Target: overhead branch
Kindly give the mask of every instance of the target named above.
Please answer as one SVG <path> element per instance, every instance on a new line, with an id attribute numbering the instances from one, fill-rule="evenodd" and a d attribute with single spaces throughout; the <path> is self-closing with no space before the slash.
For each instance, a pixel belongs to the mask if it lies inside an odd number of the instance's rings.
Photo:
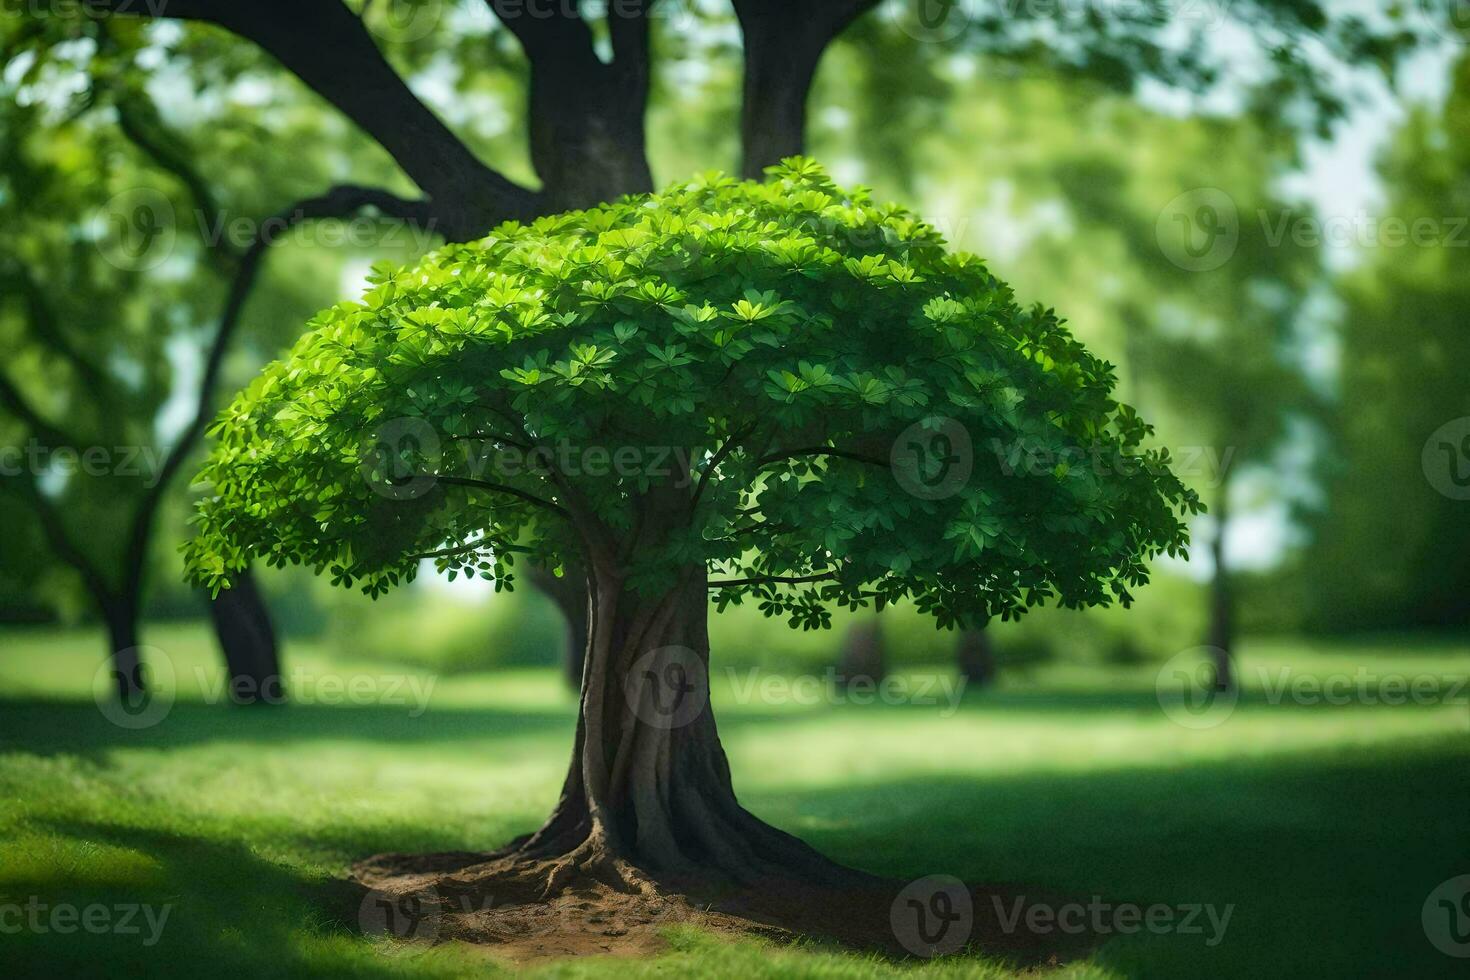
<path id="1" fill-rule="evenodd" d="M 18 482 L 22 495 L 28 499 L 46 538 L 57 558 L 75 570 L 99 607 L 106 606 L 114 598 L 114 593 L 97 567 L 66 530 L 64 521 L 56 504 L 45 495 L 37 484 L 35 473 L 26 472 Z"/>
<path id="2" fill-rule="evenodd" d="M 690 503 L 690 512 L 695 511 L 713 472 L 737 446 L 741 440 L 747 437 L 757 427 L 753 424 L 730 434 L 718 450 L 709 460 L 701 473 Z"/>
<path id="3" fill-rule="evenodd" d="M 436 480 L 441 484 L 481 490 L 509 495 L 550 511 L 569 520 L 572 516 L 567 509 L 555 503 L 523 490 L 508 485 L 475 479 L 440 476 Z"/>
<path id="4" fill-rule="evenodd" d="M 203 434 L 214 411 L 214 400 L 225 358 L 269 246 L 294 226 L 304 221 L 331 217 L 345 218 L 368 206 L 386 215 L 405 220 L 423 222 L 430 220 L 428 202 L 407 200 L 380 189 L 341 184 L 322 195 L 297 202 L 261 223 L 255 239 L 241 256 L 208 351 L 197 392 L 194 413 L 166 455 L 153 484 L 138 503 L 129 532 L 128 546 L 124 555 L 124 582 L 136 582 L 142 576 L 152 525 L 167 486 Z"/>
<path id="5" fill-rule="evenodd" d="M 802 576 L 776 576 L 756 577 L 728 580 L 709 581 L 706 586 L 711 589 L 736 587 L 769 584 L 806 584 L 832 580 L 836 578 L 836 571 L 821 574 Z"/>
<path id="6" fill-rule="evenodd" d="M 830 43 L 857 17 L 877 6 L 879 0 L 733 0 L 743 37 L 744 67 L 742 118 L 742 175 L 759 180 L 766 167 L 804 151 L 808 96 L 821 58 Z"/>
<path id="7" fill-rule="evenodd" d="M 46 419 L 29 401 L 6 374 L 0 373 L 0 402 L 25 425 L 30 429 L 33 435 L 41 441 L 52 446 L 78 446 L 84 441 L 67 432 L 58 425 Z"/>
<path id="8" fill-rule="evenodd" d="M 219 264 L 224 260 L 238 259 L 228 239 L 219 233 L 222 228 L 221 213 L 209 184 L 190 161 L 190 157 L 175 146 L 170 134 L 164 131 L 151 103 L 142 104 L 132 99 L 118 99 L 115 104 L 120 131 L 160 168 L 180 181 L 194 200 L 199 212 L 209 254 Z"/>
<path id="9" fill-rule="evenodd" d="M 812 456 L 827 456 L 848 459 L 885 468 L 890 468 L 890 462 L 853 451 L 818 446 L 780 451 L 760 458 L 757 462 L 757 466 L 765 466 L 782 460 Z"/>
<path id="10" fill-rule="evenodd" d="M 477 237 L 501 220 L 530 218 L 541 211 L 537 195 L 482 163 L 415 94 L 381 54 L 365 24 L 339 0 L 88 0 L 88 13 L 173 18 L 215 24 L 259 46 L 376 140 L 430 198 L 438 228 L 452 241 Z M 70 8 L 60 0 L 50 0 L 58 14 Z"/>
<path id="11" fill-rule="evenodd" d="M 0 268 L 0 285 L 4 291 L 22 298 L 30 332 L 40 344 L 69 363 L 85 383 L 95 388 L 103 388 L 110 383 L 101 368 L 76 345 L 71 342 L 61 324 L 61 319 L 46 293 L 24 264 L 17 263 Z"/>
<path id="12" fill-rule="evenodd" d="M 484 551 L 504 553 L 536 554 L 532 549 L 488 540 L 480 540 L 409 556 L 409 560 L 421 560 L 447 558 Z"/>

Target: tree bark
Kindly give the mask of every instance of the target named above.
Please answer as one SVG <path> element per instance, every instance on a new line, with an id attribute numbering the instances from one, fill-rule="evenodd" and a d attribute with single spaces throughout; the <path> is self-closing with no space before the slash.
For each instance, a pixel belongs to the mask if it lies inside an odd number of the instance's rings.
<path id="1" fill-rule="evenodd" d="M 821 58 L 829 43 L 856 17 L 876 5 L 877 0 L 818 0 L 804 3 L 791 0 L 736 0 L 735 7 L 743 35 L 744 69 L 741 129 L 743 153 L 741 170 L 744 177 L 760 180 L 765 169 L 787 157 L 804 153 L 808 97 Z"/>
<path id="2" fill-rule="evenodd" d="M 993 683 L 997 672 L 997 667 L 989 635 L 984 628 L 963 630 L 960 634 L 957 646 L 957 663 L 959 674 L 968 687 L 986 687 Z"/>
<path id="3" fill-rule="evenodd" d="M 239 575 L 230 589 L 224 590 L 209 602 L 209 611 L 229 675 L 230 700 L 237 704 L 277 704 L 285 702 L 285 686 L 280 667 L 278 643 L 268 610 L 252 573 L 248 569 Z"/>
<path id="4" fill-rule="evenodd" d="M 1214 685 L 1217 691 L 1230 691 L 1236 686 L 1233 658 L 1235 636 L 1233 591 L 1226 563 L 1225 547 L 1229 520 L 1229 483 L 1222 481 L 1215 506 L 1216 531 L 1211 546 L 1214 570 L 1210 588 L 1208 633 L 1206 644 L 1211 648 L 1214 661 Z"/>
<path id="5" fill-rule="evenodd" d="M 834 880 L 853 874 L 824 858 L 801 841 L 755 818 L 738 803 L 708 697 L 708 606 L 704 569 L 684 569 L 676 586 L 658 598 L 628 592 L 616 574 L 595 570 L 590 585 L 592 616 L 583 689 L 572 758 L 558 806 L 540 831 L 514 842 L 501 855 L 529 863 L 552 862 L 544 888 L 553 893 L 568 876 L 588 874 L 628 885 L 643 886 L 645 873 L 712 876 L 743 884 L 774 877 L 801 877 Z"/>

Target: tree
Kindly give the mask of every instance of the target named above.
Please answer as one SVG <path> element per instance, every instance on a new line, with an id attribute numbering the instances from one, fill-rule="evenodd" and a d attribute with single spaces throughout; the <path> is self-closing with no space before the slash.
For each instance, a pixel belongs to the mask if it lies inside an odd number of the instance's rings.
<path id="1" fill-rule="evenodd" d="M 145 599 L 175 478 L 198 447 L 254 288 L 270 245 L 303 222 L 377 208 L 391 215 L 415 218 L 418 206 L 381 190 L 342 185 L 251 223 L 249 239 L 237 241 L 222 230 L 228 221 L 219 182 L 206 178 L 190 142 L 163 121 L 131 63 L 147 43 L 123 24 L 89 24 L 93 52 L 79 75 L 57 20 L 38 23 L 6 22 L 0 41 L 12 71 L 0 85 L 0 131 L 5 137 L 3 257 L 0 272 L 5 294 L 0 309 L 14 368 L 0 375 L 0 406 L 6 417 L 7 452 L 27 463 L 8 476 L 7 495 L 35 520 L 57 561 L 71 570 L 103 624 L 120 695 L 138 698 L 147 685 L 137 654 Z M 247 578 L 241 588 L 207 601 L 236 701 L 277 700 L 283 692 L 275 632 L 263 599 Z M 165 425 L 174 372 L 169 356 L 189 347 L 198 349 L 199 380 L 194 390 L 173 392 L 189 415 Z M 193 275 L 147 274 L 160 260 L 194 256 Z M 111 471 L 76 465 L 78 453 L 104 452 Z M 199 227 L 168 224 L 163 214 L 196 215 Z M 50 111 L 60 89 L 68 98 L 64 114 Z M 211 134 L 218 145 L 232 142 L 226 126 Z M 68 473 L 45 463 L 72 458 Z"/>
<path id="2" fill-rule="evenodd" d="M 421 219 L 451 241 L 472 240 L 505 219 L 521 220 L 653 189 L 644 121 L 654 83 L 652 18 L 671 4 L 637 0 L 608 4 L 604 18 L 589 22 L 575 0 L 484 0 L 499 28 L 485 39 L 456 36 L 453 18 L 439 18 L 428 32 L 383 30 L 381 5 L 350 6 L 341 0 L 174 0 L 159 4 L 99 0 L 41 5 L 41 13 L 64 32 L 91 37 L 99 27 L 169 20 L 221 28 L 254 45 L 376 142 L 428 198 L 415 206 Z M 1334 65 L 1390 66 L 1415 39 L 1400 10 L 1370 22 L 1357 16 L 1329 16 L 1319 4 L 1294 0 L 1253 0 L 1210 11 L 1256 42 L 1254 47 L 1211 45 L 1213 19 L 1170 20 L 1168 2 L 1149 0 L 1103 19 L 1066 4 L 1023 5 L 1004 17 L 980 13 L 963 4 L 900 3 L 882 38 L 894 57 L 919 68 L 959 53 L 1070 77 L 1086 77 L 1128 92 L 1147 81 L 1195 94 L 1217 92 L 1228 75 L 1241 105 L 1271 117 L 1288 116 L 1324 127 L 1341 114 L 1348 98 Z M 804 147 L 809 92 L 827 47 L 857 18 L 878 6 L 878 0 L 731 0 L 742 42 L 741 171 L 747 178 Z M 406 82 L 408 70 L 447 50 L 461 67 L 514 59 L 502 43 L 508 33 L 524 58 L 526 143 L 539 188 L 511 179 L 445 123 Z M 214 82 L 235 72 L 241 52 L 216 43 L 208 28 L 174 48 L 186 52 L 195 75 Z M 1250 63 L 1243 72 L 1234 60 L 1243 54 Z M 1312 42 L 1284 45 L 1284 36 Z M 29 17 L 19 31 L 33 34 Z"/>
<path id="3" fill-rule="evenodd" d="M 635 884 L 652 872 L 693 872 L 701 881 L 837 875 L 823 857 L 739 807 L 708 703 L 708 608 L 750 600 L 799 628 L 829 625 L 831 608 L 908 599 L 944 627 L 1015 617 L 1050 598 L 1067 607 L 1130 601 L 1152 555 L 1184 549 L 1183 515 L 1200 504 L 1168 470 L 1166 453 L 1137 451 L 1148 426 L 1110 396 L 1114 372 L 1078 345 L 1049 309 L 1019 307 L 1007 287 L 908 211 L 835 186 L 815 164 L 793 157 L 762 185 L 711 174 L 660 193 L 500 228 L 476 243 L 446 247 L 410 269 L 378 268 L 364 300 L 323 311 L 286 359 L 271 366 L 221 415 L 202 479 L 211 486 L 185 557 L 195 582 L 218 591 L 253 560 L 303 564 L 374 596 L 414 577 L 426 556 L 450 574 L 486 575 L 511 588 L 521 561 L 553 569 L 578 560 L 588 570 L 592 618 L 574 753 L 560 802 L 544 828 L 503 851 L 495 871 L 550 894 L 580 873 Z M 1106 466 L 1009 475 L 965 442 L 987 433 L 1057 450 L 1081 446 Z"/>
<path id="4" fill-rule="evenodd" d="M 1451 72 L 1451 88 L 1440 113 L 1422 110 L 1411 116 L 1381 162 L 1389 198 L 1361 266 L 1344 276 L 1340 364 L 1327 417 L 1325 447 L 1316 475 L 1327 494 L 1307 515 L 1313 539 L 1306 550 L 1309 621 L 1317 628 L 1331 630 L 1464 629 L 1470 621 L 1470 540 L 1467 536 L 1465 475 L 1470 464 L 1470 407 L 1464 367 L 1470 357 L 1470 283 L 1465 274 L 1466 214 L 1470 212 L 1470 58 L 1462 56 Z"/>

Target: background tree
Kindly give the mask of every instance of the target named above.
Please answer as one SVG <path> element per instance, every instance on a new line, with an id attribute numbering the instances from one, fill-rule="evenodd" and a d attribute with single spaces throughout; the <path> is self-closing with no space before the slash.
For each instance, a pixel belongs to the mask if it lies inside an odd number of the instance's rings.
<path id="1" fill-rule="evenodd" d="M 1454 428 L 1455 420 L 1470 416 L 1463 366 L 1470 361 L 1470 333 L 1465 328 L 1470 296 L 1463 263 L 1470 238 L 1463 221 L 1470 209 L 1470 59 L 1461 58 L 1453 71 L 1451 90 L 1441 113 L 1418 112 L 1409 119 L 1382 163 L 1388 202 L 1371 226 L 1375 237 L 1364 245 L 1363 266 L 1347 275 L 1339 352 L 1340 373 L 1333 390 L 1318 478 L 1324 495 L 1309 513 L 1312 541 L 1304 557 L 1311 624 L 1327 630 L 1464 627 L 1470 620 L 1470 572 L 1464 502 L 1453 477 L 1470 470 L 1470 461 L 1457 445 L 1468 425 Z"/>
<path id="2" fill-rule="evenodd" d="M 57 558 L 72 568 L 105 626 L 121 694 L 137 697 L 146 684 L 137 656 L 149 569 L 157 560 L 156 534 L 177 474 L 202 435 L 268 244 L 303 221 L 348 214 L 368 204 L 414 217 L 412 206 L 385 192 L 349 187 L 298 202 L 233 234 L 216 186 L 201 173 L 189 142 L 166 126 L 131 64 L 145 46 L 136 28 L 95 26 L 79 90 L 76 51 L 55 47 L 46 23 L 25 29 L 9 24 L 5 49 L 26 69 L 7 78 L 0 126 L 8 136 L 4 199 L 8 214 L 3 266 L 17 353 L 14 375 L 0 377 L 0 399 L 12 423 L 21 471 L 7 474 L 12 492 L 38 523 Z M 208 601 L 237 700 L 279 699 L 282 685 L 275 633 L 258 588 L 244 575 L 238 592 Z M 178 386 L 177 352 L 182 344 L 201 348 L 192 390 Z M 75 457 L 89 450 L 106 454 L 105 474 L 91 474 Z M 64 97 L 55 104 L 47 98 L 50 76 L 70 73 Z M 192 276 L 170 275 L 167 261 L 198 255 Z M 43 464 L 49 458 L 70 459 L 69 474 Z M 97 170 L 109 170 L 118 185 L 96 182 Z"/>
<path id="3" fill-rule="evenodd" d="M 1109 396 L 1115 377 L 1040 306 L 1024 311 L 974 257 L 947 252 L 939 235 L 908 212 L 835 187 L 815 165 L 796 157 L 764 186 L 711 175 L 645 199 L 503 227 L 477 243 L 443 249 L 413 269 L 379 269 L 362 304 L 344 303 L 321 314 L 287 360 L 272 366 L 222 416 L 188 564 L 198 582 L 218 590 L 254 558 L 302 563 L 375 596 L 415 576 L 425 556 L 450 573 L 485 574 L 512 586 L 517 555 L 551 569 L 580 559 L 591 579 L 592 619 L 575 748 L 560 804 L 544 828 L 511 846 L 494 872 L 554 893 L 578 874 L 637 883 L 647 871 L 697 871 L 699 880 L 751 881 L 762 876 L 827 879 L 840 872 L 797 841 L 757 820 L 737 804 L 708 703 L 708 608 L 751 599 L 796 627 L 821 628 L 830 609 L 909 599 L 943 626 L 1015 617 L 1050 598 L 1067 606 L 1129 602 L 1153 554 L 1181 552 L 1195 497 L 1167 471 L 1167 453 L 1138 450 L 1148 427 Z M 962 445 L 970 434 L 994 433 L 1053 450 L 1083 445 L 1113 464 L 1106 477 L 1082 468 L 1008 474 Z"/>

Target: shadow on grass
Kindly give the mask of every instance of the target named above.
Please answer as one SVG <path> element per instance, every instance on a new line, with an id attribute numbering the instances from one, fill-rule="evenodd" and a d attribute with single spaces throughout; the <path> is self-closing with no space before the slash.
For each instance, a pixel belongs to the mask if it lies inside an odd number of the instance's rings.
<path id="1" fill-rule="evenodd" d="M 6 937 L 6 967 L 10 976 L 196 976 L 206 964 L 234 975 L 312 977 L 341 976 L 345 969 L 358 976 L 403 976 L 403 968 L 361 942 L 357 920 L 363 891 L 335 877 L 307 875 L 302 869 L 263 858 L 251 844 L 93 821 L 43 823 L 42 829 L 73 839 L 132 849 L 147 855 L 160 868 L 151 885 L 69 885 L 60 890 L 53 880 L 8 879 L 3 891 L 4 899 L 19 904 L 39 902 L 46 929 Z M 46 910 L 65 904 L 83 909 L 98 904 L 115 909 L 147 905 L 151 913 L 133 916 L 140 932 L 95 934 L 76 928 L 65 934 L 48 922 Z M 149 920 L 162 926 L 154 932 Z"/>
<path id="2" fill-rule="evenodd" d="M 1172 928 L 1126 934 L 1121 927 L 1104 928 L 1098 961 L 1125 976 L 1457 977 L 1463 966 L 1433 949 L 1419 922 L 1423 901 L 1439 882 L 1470 871 L 1470 747 L 1429 737 L 1370 749 L 1354 748 L 1208 763 L 1175 769 L 1126 769 L 1084 774 L 995 775 L 977 779 L 925 777 L 747 799 L 762 816 L 781 823 L 836 859 L 888 877 L 949 873 L 967 880 L 1020 881 L 1112 907 L 1164 905 L 1172 911 Z M 1222 930 L 1211 923 L 1208 907 L 1219 917 L 1230 916 Z M 1198 906 L 1189 930 L 1182 929 L 1190 908 Z"/>
<path id="3" fill-rule="evenodd" d="M 745 795 L 751 808 L 842 862 L 894 879 L 948 873 L 973 882 L 1018 882 L 1085 901 L 1169 906 L 1178 923 L 1186 906 L 1212 906 L 1231 917 L 1213 945 L 1208 917 L 1193 920 L 1206 931 L 1115 934 L 1098 953 L 1099 962 L 1121 976 L 1453 976 L 1460 965 L 1432 949 L 1419 922 L 1422 902 L 1435 885 L 1470 868 L 1470 741 L 1427 736 L 1386 744 L 1099 772 L 888 778 L 834 787 Z M 175 905 L 163 943 L 151 949 L 110 936 L 7 936 L 7 963 L 21 976 L 36 972 L 125 975 L 196 972 L 200 963 L 224 963 L 242 975 L 402 975 L 404 964 L 356 938 L 357 893 L 349 887 L 261 856 L 261 848 L 291 854 L 312 849 L 292 836 L 239 841 L 148 829 L 90 816 L 41 826 L 65 837 L 135 848 L 161 864 L 163 887 L 58 887 L 58 879 L 10 879 L 5 898 L 34 894 L 49 902 L 166 902 Z M 105 721 L 90 703 L 0 702 L 0 748 L 40 755 L 101 753 L 120 746 L 172 747 L 219 741 L 286 743 L 334 738 L 453 744 L 458 740 L 570 734 L 571 712 L 440 708 L 414 720 L 399 707 L 241 709 L 182 703 L 158 727 L 130 733 Z M 384 850 L 453 851 L 484 844 L 433 826 L 429 820 L 406 840 L 401 824 L 357 822 L 327 841 L 334 852 L 357 858 Z M 1150 696 L 1127 692 L 1018 698 L 998 690 L 966 708 L 973 710 L 1158 710 Z M 721 723 L 730 731 L 762 724 L 766 714 L 736 711 Z M 1254 705 L 1286 712 L 1322 709 Z"/>
<path id="4" fill-rule="evenodd" d="M 0 700 L 0 748 L 19 749 L 39 755 L 69 753 L 81 755 L 120 747 L 167 748 L 222 742 L 282 745 L 320 740 L 352 739 L 399 744 L 453 742 L 469 739 L 537 737 L 565 732 L 569 739 L 575 719 L 571 706 L 561 710 L 478 708 L 437 708 L 415 716 L 404 706 L 329 706 L 290 704 L 271 706 L 212 705 L 194 702 L 176 702 L 160 722 L 149 727 L 130 730 L 111 723 L 91 701 Z"/>
<path id="5" fill-rule="evenodd" d="M 553 708 L 437 707 L 418 713 L 406 705 L 296 705 L 243 707 L 187 701 L 175 702 L 159 724 L 131 731 L 111 723 L 92 701 L 0 698 L 0 748 L 12 747 L 40 755 L 67 753 L 82 755 L 119 747 L 167 748 L 226 741 L 278 745 L 314 740 L 375 740 L 396 745 L 552 735 L 571 732 L 575 717 L 573 704 Z M 1130 689 L 1098 691 L 1017 690 L 1001 688 L 967 691 L 955 707 L 961 716 L 1028 714 L 1154 716 L 1165 717 L 1153 691 Z M 807 708 L 764 704 L 717 691 L 715 698 L 721 726 L 731 732 L 763 723 L 813 719 L 833 710 L 933 715 L 939 707 L 949 708 L 938 688 L 927 695 L 940 700 L 928 704 L 916 699 L 868 704 L 847 697 L 838 705 L 823 703 Z M 1241 692 L 1232 713 L 1253 714 L 1267 712 L 1312 714 L 1364 709 L 1362 704 L 1343 706 L 1326 701 L 1306 702 L 1275 698 L 1260 690 Z M 1390 698 L 1371 705 L 1373 711 L 1423 711 L 1423 705 Z M 1470 732 L 1470 706 L 1462 705 Z"/>

